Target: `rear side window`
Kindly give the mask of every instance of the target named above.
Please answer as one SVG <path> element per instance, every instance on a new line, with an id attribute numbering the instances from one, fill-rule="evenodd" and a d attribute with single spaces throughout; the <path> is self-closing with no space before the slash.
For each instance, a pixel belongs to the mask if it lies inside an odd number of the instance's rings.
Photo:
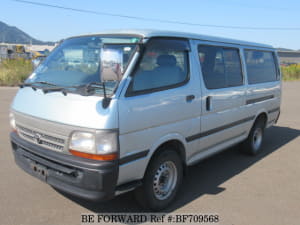
<path id="1" fill-rule="evenodd" d="M 178 86 L 185 83 L 188 79 L 189 68 L 188 65 L 188 58 L 189 44 L 187 40 L 165 39 L 156 38 L 149 41 L 144 52 L 141 60 L 136 71 L 133 75 L 133 79 L 129 91 L 130 95 L 135 94 L 139 94 L 167 89 Z"/>
<path id="2" fill-rule="evenodd" d="M 243 78 L 239 50 L 234 48 L 230 48 L 217 46 L 203 45 L 198 46 L 199 59 L 201 64 L 201 68 L 205 84 L 208 89 L 214 89 L 230 87 L 239 86 L 243 84 Z"/>
<path id="3" fill-rule="evenodd" d="M 269 82 L 278 80 L 276 69 L 276 66 L 274 58 L 274 54 L 271 52 L 252 50 L 245 50 L 245 56 L 246 64 L 248 79 L 248 83 L 251 84 L 261 83 L 265 82 Z"/>

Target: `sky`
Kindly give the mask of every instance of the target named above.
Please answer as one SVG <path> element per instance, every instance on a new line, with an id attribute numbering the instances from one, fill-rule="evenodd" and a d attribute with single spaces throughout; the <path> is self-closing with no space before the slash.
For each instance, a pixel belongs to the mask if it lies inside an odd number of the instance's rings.
<path id="1" fill-rule="evenodd" d="M 200 24 L 224 26 L 257 27 L 298 28 L 293 30 L 264 30 L 231 29 L 213 27 L 195 26 L 183 24 L 162 23 L 155 21 L 140 20 L 104 15 L 99 15 L 21 3 L 11 0 L 1 0 L 0 15 L 0 21 L 12 26 L 15 26 L 37 39 L 45 41 L 57 41 L 64 38 L 80 34 L 95 33 L 102 31 L 116 29 L 156 29 L 189 32 L 243 40 L 268 44 L 278 47 L 288 48 L 297 50 L 300 49 L 300 0 L 274 0 L 270 1 L 254 0 L 155 0 L 148 1 L 136 0 L 111 1 L 93 0 L 31 0 L 31 1 L 72 8 L 86 10 L 115 14 L 120 14 L 128 16 L 151 18 L 161 20 L 168 20 Z"/>

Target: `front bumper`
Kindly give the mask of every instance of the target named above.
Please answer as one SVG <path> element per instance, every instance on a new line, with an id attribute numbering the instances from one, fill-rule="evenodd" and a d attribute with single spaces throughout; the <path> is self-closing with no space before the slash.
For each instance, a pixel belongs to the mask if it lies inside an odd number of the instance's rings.
<path id="1" fill-rule="evenodd" d="M 44 181 L 50 185 L 62 191 L 75 196 L 89 200 L 98 201 L 102 201 L 110 199 L 114 197 L 118 175 L 118 161 L 112 161 L 108 162 L 86 159 L 49 150 L 21 139 L 16 133 L 12 132 L 10 135 L 13 151 L 16 163 L 26 172 Z"/>

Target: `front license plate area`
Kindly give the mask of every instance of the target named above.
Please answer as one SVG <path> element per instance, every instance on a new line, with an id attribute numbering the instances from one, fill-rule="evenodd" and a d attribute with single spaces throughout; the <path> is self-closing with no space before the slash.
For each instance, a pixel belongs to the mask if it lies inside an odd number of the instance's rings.
<path id="1" fill-rule="evenodd" d="M 47 179 L 48 172 L 46 167 L 34 162 L 30 162 L 30 166 L 33 172 L 36 176 L 37 177 L 43 181 L 46 181 Z"/>

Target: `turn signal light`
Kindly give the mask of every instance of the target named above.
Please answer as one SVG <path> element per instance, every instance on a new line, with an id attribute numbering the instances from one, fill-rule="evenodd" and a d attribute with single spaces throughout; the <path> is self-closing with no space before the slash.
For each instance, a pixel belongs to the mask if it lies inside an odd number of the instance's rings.
<path id="1" fill-rule="evenodd" d="M 115 160 L 118 158 L 118 155 L 114 153 L 114 154 L 99 155 L 95 154 L 86 153 L 77 151 L 70 149 L 69 151 L 72 155 L 80 157 L 85 158 L 96 160 L 108 161 Z"/>

